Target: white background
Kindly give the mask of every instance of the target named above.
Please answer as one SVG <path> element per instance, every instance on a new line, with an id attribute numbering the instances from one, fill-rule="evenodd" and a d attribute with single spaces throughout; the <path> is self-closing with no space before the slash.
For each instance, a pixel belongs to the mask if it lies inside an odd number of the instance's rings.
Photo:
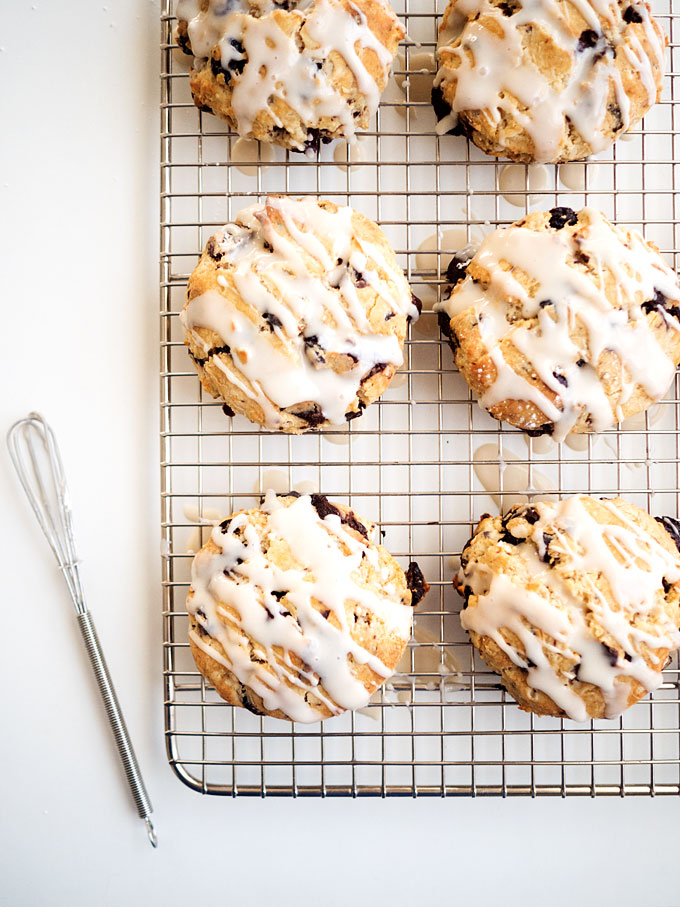
<path id="1" fill-rule="evenodd" d="M 165 763 L 162 724 L 157 374 L 158 68 L 158 6 L 147 0 L 65 0 L 4 0 L 0 40 L 2 333 L 0 432 L 31 409 L 43 411 L 57 431 L 71 487 L 85 586 L 156 811 L 160 848 L 153 852 L 131 804 L 59 575 L 14 479 L 4 447 L 0 455 L 3 585 L 0 643 L 0 904 L 7 905 L 186 904 L 197 901 L 236 905 L 308 903 L 312 905 L 462 903 L 521 905 L 678 905 L 678 800 L 634 800 L 260 801 L 205 798 L 184 788 Z"/>

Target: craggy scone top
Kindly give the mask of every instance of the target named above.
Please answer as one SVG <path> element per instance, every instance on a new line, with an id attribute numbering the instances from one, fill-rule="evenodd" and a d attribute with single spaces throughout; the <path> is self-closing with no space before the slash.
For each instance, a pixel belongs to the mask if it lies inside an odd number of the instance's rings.
<path id="1" fill-rule="evenodd" d="M 419 306 L 383 232 L 374 222 L 348 207 L 312 198 L 271 197 L 245 210 L 211 239 L 189 281 L 188 300 L 181 315 L 188 347 L 206 389 L 226 402 L 230 409 L 267 428 L 297 433 L 328 424 L 342 424 L 358 415 L 384 391 L 403 360 L 402 349 L 408 321 L 418 317 Z"/>
<path id="2" fill-rule="evenodd" d="M 680 647 L 680 561 L 678 523 L 668 518 L 657 519 L 624 500 L 576 496 L 557 502 L 538 502 L 513 506 L 503 517 L 484 517 L 463 552 L 455 585 L 467 601 L 460 620 L 488 665 L 501 674 L 504 685 L 524 710 L 582 721 L 588 718 L 614 717 L 661 684 L 661 673 L 670 653 Z"/>
<path id="3" fill-rule="evenodd" d="M 399 42 L 405 30 L 385 0 L 180 0 L 177 7 L 179 45 L 195 58 L 190 85 L 196 105 L 226 119 L 239 134 L 302 151 L 342 136 L 350 140 L 357 128 L 366 128 L 377 107 Z"/>
<path id="4" fill-rule="evenodd" d="M 664 69 L 665 35 L 643 0 L 508 0 L 451 0 L 442 21 L 438 46 L 439 67 L 432 101 L 441 120 L 438 132 L 459 128 L 487 153 L 524 161 L 555 162 L 580 159 L 607 148 L 619 135 L 631 129 L 660 97 Z"/>
<path id="5" fill-rule="evenodd" d="M 374 525 L 349 509 L 329 502 L 323 495 L 277 495 L 269 491 L 260 508 L 240 511 L 215 527 L 212 536 L 193 561 L 191 588 L 187 604 L 191 620 L 190 645 L 198 667 L 226 701 L 269 716 L 308 723 L 365 706 L 374 690 L 391 675 L 411 635 L 412 609 L 428 589 L 416 564 L 411 564 L 406 574 L 383 546 L 371 544 Z"/>

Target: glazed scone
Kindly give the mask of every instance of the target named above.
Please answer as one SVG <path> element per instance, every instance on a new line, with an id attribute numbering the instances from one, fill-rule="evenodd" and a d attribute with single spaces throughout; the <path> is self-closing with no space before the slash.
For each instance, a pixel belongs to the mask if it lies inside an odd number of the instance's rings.
<path id="1" fill-rule="evenodd" d="M 412 609 L 428 589 L 417 565 L 412 562 L 406 574 L 384 547 L 371 543 L 375 526 L 347 508 L 330 503 L 322 494 L 277 496 L 270 490 L 259 508 L 239 511 L 214 528 L 211 538 L 193 560 L 191 587 L 187 602 L 190 619 L 189 643 L 199 671 L 228 703 L 263 715 L 309 723 L 365 706 L 373 692 L 393 673 L 411 635 Z"/>
<path id="2" fill-rule="evenodd" d="M 179 0 L 177 39 L 181 48 L 194 57 L 190 83 L 195 105 L 224 119 L 241 135 L 300 151 L 319 148 L 319 143 L 342 137 L 350 140 L 356 129 L 366 129 L 377 107 L 404 29 L 386 0 L 197 0 Z"/>
<path id="3" fill-rule="evenodd" d="M 612 225 L 600 212 L 586 207 L 578 213 L 568 208 L 532 213 L 510 227 L 489 233 L 466 268 L 466 277 L 453 287 L 449 297 L 436 306 L 442 331 L 450 341 L 457 367 L 490 415 L 532 434 L 551 434 L 558 442 L 568 434 L 603 430 L 645 409 L 665 395 L 673 380 L 680 357 L 680 289 L 677 276 L 664 262 L 655 247 L 636 232 Z"/>
<path id="4" fill-rule="evenodd" d="M 385 235 L 375 223 L 352 209 L 309 197 L 300 199 L 272 197 L 241 212 L 234 222 L 212 237 L 189 281 L 187 302 L 181 315 L 187 345 L 206 391 L 224 401 L 229 409 L 267 428 L 292 433 L 352 419 L 384 392 L 403 359 L 402 349 L 408 321 L 418 318 L 420 303 L 413 295 Z"/>
<path id="5" fill-rule="evenodd" d="M 454 582 L 466 602 L 460 621 L 487 664 L 501 675 L 502 683 L 523 709 L 540 714 L 585 721 L 589 718 L 614 718 L 662 683 L 661 673 L 671 653 L 680 647 L 680 554 L 676 546 L 680 524 L 666 517 L 661 522 L 624 500 L 576 496 L 559 502 L 514 505 L 503 517 L 484 517 L 462 553 L 460 570 Z"/>
<path id="6" fill-rule="evenodd" d="M 577 160 L 608 148 L 619 136 L 633 128 L 661 95 L 666 38 L 645 0 L 507 0 L 450 0 L 441 26 L 438 47 L 438 72 L 434 83 L 433 102 L 439 121 L 438 132 L 462 131 L 485 153 L 525 162 L 556 162 Z"/>

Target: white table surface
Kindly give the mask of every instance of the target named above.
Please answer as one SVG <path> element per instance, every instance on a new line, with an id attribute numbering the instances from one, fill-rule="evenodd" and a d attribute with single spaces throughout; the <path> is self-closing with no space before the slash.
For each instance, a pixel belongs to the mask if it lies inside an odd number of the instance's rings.
<path id="1" fill-rule="evenodd" d="M 44 412 L 57 431 L 71 487 L 85 587 L 155 808 L 160 847 L 153 852 L 130 801 L 60 577 L 19 490 L 3 447 L 0 492 L 2 504 L 3 621 L 0 636 L 0 905 L 182 905 L 200 901 L 232 905 L 293 904 L 446 903 L 523 905 L 679 905 L 677 858 L 678 800 L 672 799 L 587 800 L 237 800 L 203 797 L 183 787 L 166 765 L 162 731 L 157 353 L 158 87 L 158 4 L 147 0 L 50 1 L 4 3 L 0 53 L 2 154 L 0 184 L 3 335 L 0 431 L 33 408 Z"/>

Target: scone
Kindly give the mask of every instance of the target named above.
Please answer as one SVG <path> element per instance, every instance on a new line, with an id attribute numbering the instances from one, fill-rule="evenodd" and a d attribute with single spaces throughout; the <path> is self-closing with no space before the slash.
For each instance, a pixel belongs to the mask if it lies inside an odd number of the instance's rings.
<path id="1" fill-rule="evenodd" d="M 370 542 L 375 526 L 347 508 L 330 503 L 322 494 L 277 496 L 269 490 L 260 508 L 239 511 L 217 526 L 193 562 L 191 587 L 187 602 L 190 619 L 189 643 L 199 671 L 227 702 L 259 714 L 301 722 L 312 722 L 365 706 L 373 692 L 393 673 L 411 635 L 412 609 L 428 589 L 416 564 L 412 562 L 406 575 L 386 549 Z"/>
<path id="2" fill-rule="evenodd" d="M 452 290 L 448 299 L 436 305 L 442 330 L 449 340 L 460 372 L 492 416 L 533 434 L 549 434 L 562 441 L 568 432 L 581 433 L 602 430 L 648 407 L 662 397 L 671 385 L 680 359 L 680 289 L 677 276 L 664 262 L 655 247 L 636 232 L 612 225 L 600 212 L 586 207 L 578 213 L 566 207 L 531 214 L 509 227 L 489 234 L 466 268 L 466 275 Z"/>
<path id="3" fill-rule="evenodd" d="M 383 393 L 403 360 L 402 349 L 408 321 L 418 318 L 420 303 L 413 295 L 385 235 L 376 224 L 353 209 L 310 197 L 297 199 L 271 196 L 263 203 L 247 208 L 210 240 L 188 283 L 188 300 L 181 315 L 188 347 L 206 391 L 224 401 L 230 410 L 268 428 L 293 433 L 350 420 Z"/>
<path id="4" fill-rule="evenodd" d="M 439 120 L 438 132 L 461 131 L 486 153 L 520 161 L 560 162 L 580 159 L 609 147 L 619 136 L 634 127 L 661 95 L 666 38 L 645 0 L 610 0 L 607 4 L 590 0 L 450 0 L 441 26 L 438 47 L 439 67 L 433 90 L 433 104 Z"/>
<path id="5" fill-rule="evenodd" d="M 524 711 L 582 721 L 592 718 L 614 718 L 662 683 L 661 673 L 671 653 L 680 647 L 680 554 L 676 546 L 678 522 L 673 520 L 658 521 L 622 499 L 599 499 L 582 496 L 558 502 L 514 506 L 502 517 L 484 517 L 462 553 L 460 570 L 454 582 L 466 603 L 460 621 L 487 664 L 501 675 L 502 683 Z M 675 527 L 670 534 L 663 525 Z"/>
<path id="6" fill-rule="evenodd" d="M 241 135 L 300 151 L 319 148 L 319 144 L 340 137 L 351 139 L 356 129 L 366 129 L 376 110 L 404 29 L 385 0 L 186 0 L 179 0 L 177 38 L 180 47 L 194 57 L 190 83 L 195 105 L 224 119 Z"/>

